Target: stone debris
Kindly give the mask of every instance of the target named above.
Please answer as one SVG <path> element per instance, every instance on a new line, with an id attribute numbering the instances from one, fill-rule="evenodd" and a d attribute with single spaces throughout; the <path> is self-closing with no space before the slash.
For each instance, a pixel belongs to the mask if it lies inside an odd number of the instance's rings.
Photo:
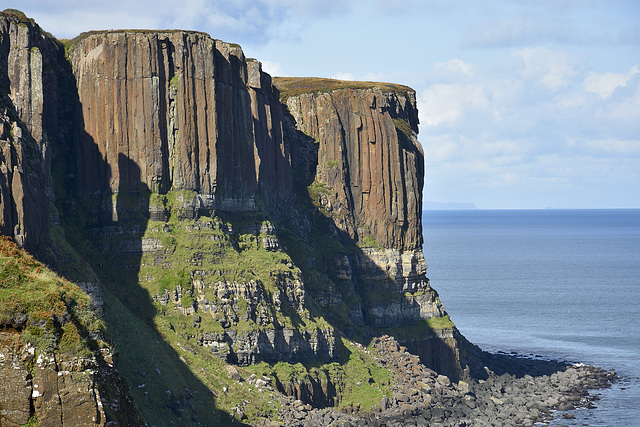
<path id="1" fill-rule="evenodd" d="M 371 408 L 357 407 L 344 411 L 333 408 L 318 409 L 292 397 L 281 396 L 282 409 L 279 413 L 282 425 L 293 426 L 431 426 L 529 426 L 550 421 L 553 411 L 566 412 L 561 416 L 565 419 L 572 419 L 572 413 L 565 413 L 580 407 L 590 407 L 597 398 L 590 394 L 589 390 L 609 387 L 617 378 L 615 374 L 592 366 L 566 365 L 550 375 L 514 375 L 507 373 L 498 375 L 490 370 L 485 380 L 464 379 L 454 383 L 449 378 L 439 374 L 419 363 L 418 358 L 408 352 L 391 337 L 386 336 L 373 339 L 372 344 L 376 360 L 394 373 L 395 382 L 390 388 L 391 396 L 383 396 L 379 403 Z M 527 360 L 513 357 L 505 360 L 513 364 L 528 364 Z M 266 420 L 257 425 L 271 425 Z M 553 367 L 557 366 L 557 362 L 549 362 Z"/>

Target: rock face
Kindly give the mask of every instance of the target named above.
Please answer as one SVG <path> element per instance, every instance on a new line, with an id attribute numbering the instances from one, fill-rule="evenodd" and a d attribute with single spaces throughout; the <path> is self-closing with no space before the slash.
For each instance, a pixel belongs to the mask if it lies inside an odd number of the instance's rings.
<path id="1" fill-rule="evenodd" d="M 53 185 L 50 172 L 51 156 L 51 145 L 58 133 L 57 113 L 58 109 L 57 75 L 59 50 L 54 41 L 45 35 L 37 25 L 28 19 L 14 15 L 2 14 L 0 20 L 0 94 L 0 195 L 1 199 L 0 224 L 2 234 L 11 236 L 24 247 L 47 261 L 52 260 L 47 250 L 51 245 L 49 237 L 49 202 L 53 193 Z"/>
<path id="2" fill-rule="evenodd" d="M 336 258 L 334 267 L 338 272 L 337 281 L 353 282 L 354 286 L 331 298 L 334 303 L 357 296 L 362 303 L 353 307 L 352 316 L 354 323 L 376 328 L 400 327 L 447 316 L 436 291 L 431 288 L 426 273 L 427 267 L 422 250 L 422 196 L 424 169 L 424 156 L 416 135 L 418 120 L 414 91 L 404 86 L 372 83 L 342 82 L 313 78 L 275 78 L 274 83 L 281 91 L 295 128 L 309 138 L 304 149 L 304 138 L 299 138 L 294 154 L 294 166 L 302 167 L 307 180 L 311 182 L 309 194 L 313 201 L 341 233 L 358 242 L 360 250 Z M 455 377 L 461 376 L 460 345 L 463 339 L 453 325 L 401 339 L 428 366 Z"/>
<path id="3" fill-rule="evenodd" d="M 421 223 L 424 158 L 421 146 L 417 139 L 418 114 L 413 90 L 402 86 L 389 87 L 373 85 L 369 88 L 349 88 L 326 91 L 318 90 L 286 97 L 286 104 L 296 123 L 298 129 L 315 140 L 318 146 L 318 160 L 314 183 L 319 190 L 316 196 L 323 208 L 335 218 L 336 226 L 354 239 L 362 240 L 369 234 L 381 247 L 402 250 L 420 250 L 422 243 L 422 228 Z M 283 78 L 274 81 L 285 93 L 292 79 Z"/>
<path id="4" fill-rule="evenodd" d="M 198 193 L 198 204 L 207 209 L 255 210 L 255 197 L 285 199 L 290 191 L 289 157 L 283 141 L 280 109 L 268 75 L 262 72 L 260 62 L 246 60 L 239 46 L 215 40 L 203 33 L 179 32 L 110 31 L 85 34 L 74 40 L 70 55 L 78 91 L 80 110 L 78 114 L 84 124 L 78 135 L 79 194 L 91 194 L 105 185 L 111 193 L 139 191 L 142 183 L 155 192 L 165 193 L 171 190 L 189 190 Z"/>
<path id="5" fill-rule="evenodd" d="M 61 354 L 49 355 L 36 354 L 35 348 L 28 343 L 23 343 L 18 332 L 0 332 L 0 373 L 3 380 L 0 386 L 0 422 L 2 426 L 20 426 L 28 423 L 31 416 L 36 418 L 39 426 L 56 426 L 63 425 L 86 426 L 93 425 L 106 426 L 108 419 L 104 410 L 121 413 L 120 425 L 136 425 L 136 418 L 131 408 L 125 388 L 112 366 L 103 361 L 99 362 L 94 358 L 80 358 Z M 106 388 L 113 399 L 105 399 L 105 395 L 100 394 L 101 388 L 104 394 Z M 103 357 L 111 360 L 111 353 L 103 353 Z"/>

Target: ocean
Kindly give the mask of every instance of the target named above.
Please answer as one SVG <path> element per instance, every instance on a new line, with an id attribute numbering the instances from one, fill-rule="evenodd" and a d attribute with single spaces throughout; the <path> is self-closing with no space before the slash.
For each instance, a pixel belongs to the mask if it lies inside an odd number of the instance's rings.
<path id="1" fill-rule="evenodd" d="M 501 351 L 594 365 L 617 372 L 623 379 L 610 389 L 598 391 L 600 398 L 595 409 L 581 409 L 574 412 L 576 420 L 559 418 L 550 425 L 609 426 L 640 426 L 640 292 L 640 209 L 623 210 L 503 210 L 425 211 L 423 215 L 425 257 L 429 266 L 427 274 L 456 326 L 470 341 L 491 352 Z"/>

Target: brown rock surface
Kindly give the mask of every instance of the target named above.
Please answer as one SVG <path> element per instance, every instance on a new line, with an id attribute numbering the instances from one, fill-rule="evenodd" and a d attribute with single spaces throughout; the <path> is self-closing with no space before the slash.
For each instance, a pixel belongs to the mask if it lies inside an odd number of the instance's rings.
<path id="1" fill-rule="evenodd" d="M 404 250 L 420 249 L 422 244 L 421 224 L 424 159 L 422 149 L 416 137 L 418 120 L 414 91 L 406 87 L 397 85 L 353 83 L 354 87 L 349 87 L 349 83 L 329 80 L 276 78 L 273 82 L 283 91 L 289 111 L 295 120 L 298 129 L 315 140 L 318 146 L 317 165 L 314 184 L 319 188 L 317 201 L 330 213 L 337 226 L 354 238 L 362 240 L 369 234 L 383 247 Z M 307 85 L 306 92 L 299 87 Z M 290 90 L 293 85 L 298 90 Z"/>
<path id="2" fill-rule="evenodd" d="M 57 136 L 57 60 L 59 53 L 58 46 L 33 21 L 12 14 L 0 13 L 0 229 L 2 233 L 13 237 L 19 244 L 48 262 L 53 260 L 47 250 L 50 246 L 49 233 L 49 201 L 53 196 L 53 186 L 50 171 L 52 134 Z"/>
<path id="3" fill-rule="evenodd" d="M 114 372 L 108 373 L 114 367 L 104 366 L 100 367 L 95 358 L 81 358 L 63 354 L 40 355 L 32 345 L 24 343 L 20 337 L 20 332 L 0 332 L 0 377 L 4 380 L 0 381 L 0 426 L 19 426 L 27 423 L 30 417 L 35 416 L 39 426 L 56 426 L 63 425 L 84 426 L 95 425 L 104 426 L 107 422 L 104 405 L 118 409 L 111 413 L 112 419 L 117 419 L 123 425 L 136 425 L 138 419 L 132 411 L 132 407 L 122 383 Z M 114 399 L 105 401 L 99 391 L 101 387 L 107 389 Z"/>
<path id="4" fill-rule="evenodd" d="M 272 89 L 269 75 L 263 74 L 257 61 L 247 62 L 240 47 L 213 39 L 204 33 L 175 31 L 165 32 L 130 31 L 111 31 L 84 34 L 73 41 L 71 60 L 77 84 L 84 130 L 79 135 L 79 163 L 81 167 L 81 193 L 86 194 L 108 183 L 108 189 L 113 193 L 125 190 L 138 192 L 141 182 L 153 191 L 188 190 L 204 195 L 213 208 L 255 210 L 255 196 L 260 192 L 285 198 L 290 187 L 289 159 L 283 143 L 278 99 Z"/>
<path id="5" fill-rule="evenodd" d="M 142 240 L 146 221 L 128 223 L 128 217 L 119 215 L 118 193 L 186 191 L 172 194 L 184 206 L 184 218 L 194 219 L 204 211 L 253 211 L 278 207 L 274 222 L 288 214 L 296 229 L 312 230 L 310 216 L 292 200 L 292 159 L 289 150 L 306 151 L 308 165 L 300 165 L 311 185 L 313 200 L 335 224 L 348 253 L 330 260 L 339 271 L 340 291 L 328 279 L 310 295 L 322 307 L 352 300 L 347 316 L 361 327 L 381 328 L 407 325 L 419 320 L 447 315 L 425 276 L 427 266 L 422 253 L 421 217 L 424 158 L 416 136 L 418 119 L 414 92 L 405 86 L 332 81 L 311 90 L 292 92 L 278 80 L 289 112 L 280 105 L 279 93 L 257 60 L 247 60 L 239 46 L 218 41 L 203 33 L 179 31 L 108 31 L 83 34 L 68 44 L 70 66 L 62 57 L 62 49 L 27 18 L 1 14 L 0 19 L 0 86 L 3 96 L 0 111 L 0 224 L 2 233 L 12 235 L 24 247 L 36 253 L 51 248 L 49 221 L 58 218 L 49 209 L 53 201 L 52 155 L 64 166 L 56 171 L 56 191 L 63 190 L 56 203 L 63 215 L 86 209 L 86 202 L 97 206 L 84 211 L 87 232 L 107 238 L 99 249 L 127 255 L 132 262 L 122 266 L 133 271 L 140 267 L 138 256 L 165 250 L 160 240 Z M 10 392 L 19 398 L 5 406 L 19 422 L 36 411 L 40 425 L 105 423 L 105 417 L 96 383 L 107 372 L 88 363 L 77 365 L 57 356 L 39 360 L 33 376 L 18 363 Z M 224 356 L 235 343 L 237 364 L 244 365 L 264 361 L 336 360 L 334 329 L 319 329 L 314 337 L 300 327 L 238 333 L 221 323 L 227 334 L 203 334 L 202 343 Z M 252 313 L 262 328 L 276 322 L 256 307 L 279 307 L 284 300 L 296 301 L 295 312 L 305 314 L 303 278 L 277 283 L 271 299 L 259 297 L 244 316 Z M 435 366 L 443 359 L 459 364 L 449 351 L 456 346 L 452 330 L 447 335 L 434 333 L 412 347 L 426 346 L 420 354 Z M 153 221 L 166 221 L 168 213 L 141 197 L 131 197 L 129 209 L 148 210 Z M 292 393 L 298 395 L 309 394 L 312 400 L 332 401 L 332 393 L 313 383 Z M 305 144 L 284 138 L 284 116 L 290 113 Z M 264 249 L 278 250 L 278 240 L 269 234 L 262 243 Z M 238 292 L 238 298 L 228 303 L 229 309 L 242 300 L 252 302 L 248 292 Z M 106 214 L 105 221 L 94 221 L 93 213 Z M 291 281 L 296 298 L 286 298 Z M 188 316 L 196 310 L 193 304 L 181 313 Z M 307 266 L 314 271 L 315 259 L 306 259 Z M 445 343 L 437 349 L 429 340 Z"/>

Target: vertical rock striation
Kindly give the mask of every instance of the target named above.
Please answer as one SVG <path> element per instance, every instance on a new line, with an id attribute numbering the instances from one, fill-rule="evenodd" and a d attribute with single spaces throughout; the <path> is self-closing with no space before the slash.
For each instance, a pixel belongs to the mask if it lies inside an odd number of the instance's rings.
<path id="1" fill-rule="evenodd" d="M 51 263 L 53 257 L 48 253 L 51 245 L 49 237 L 49 203 L 53 197 L 53 183 L 50 170 L 51 162 L 51 147 L 58 135 L 58 76 L 60 51 L 58 45 L 33 22 L 22 15 L 3 13 L 0 17 L 0 203 L 0 227 L 3 234 L 11 236 L 25 248 Z"/>
<path id="2" fill-rule="evenodd" d="M 416 136 L 419 124 L 414 91 L 405 86 L 316 79 L 273 79 L 262 71 L 260 62 L 245 58 L 241 48 L 198 32 L 125 30 L 84 33 L 63 47 L 22 14 L 1 13 L 0 26 L 0 231 L 62 272 L 77 276 L 85 291 L 99 296 L 103 284 L 136 326 L 161 325 L 158 330 L 231 363 L 244 366 L 261 362 L 316 363 L 343 361 L 345 336 L 392 333 L 431 367 L 453 375 L 460 373 L 459 336 L 426 276 L 421 224 L 424 156 Z M 93 359 L 72 367 L 63 357 L 37 360 L 12 332 L 0 332 L 6 351 L 0 367 L 12 379 L 10 387 L 0 391 L 0 400 L 12 393 L 20 397 L 6 406 L 21 424 L 27 415 L 36 413 L 39 421 L 67 416 L 68 423 L 107 422 L 95 384 L 108 369 Z M 92 268 L 81 260 L 73 246 L 91 248 Z M 326 378 L 323 394 L 329 403 L 340 390 Z M 27 364 L 36 361 L 41 371 L 29 378 Z M 295 395 L 315 394 L 299 385 Z M 65 230 L 73 232 L 74 244 L 65 241 Z M 139 384 L 133 395 L 147 399 Z M 35 395 L 47 388 L 47 400 Z M 181 351 L 197 352 L 186 343 Z M 296 389 L 291 377 L 287 390 Z"/>
<path id="3" fill-rule="evenodd" d="M 291 186 L 288 154 L 284 144 L 278 99 L 271 86 L 269 76 L 261 71 L 260 62 L 246 60 L 239 46 L 215 40 L 203 33 L 185 32 L 110 31 L 83 34 L 72 42 L 71 61 L 76 79 L 84 129 L 78 137 L 79 146 L 80 194 L 88 194 L 105 185 L 112 194 L 122 191 L 139 192 L 141 182 L 154 192 L 165 193 L 171 190 L 188 190 L 198 193 L 197 205 L 205 209 L 255 210 L 256 196 L 286 198 Z"/>
<path id="4" fill-rule="evenodd" d="M 450 322 L 439 298 L 426 276 L 427 265 L 422 252 L 422 195 L 424 172 L 424 154 L 417 139 L 418 119 L 414 90 L 404 86 L 381 83 L 347 82 L 314 78 L 276 78 L 274 82 L 281 92 L 296 129 L 308 136 L 315 147 L 299 150 L 304 153 L 317 152 L 317 156 L 297 156 L 316 163 L 304 166 L 310 182 L 309 191 L 312 200 L 344 235 L 358 242 L 360 250 L 335 259 L 335 268 L 339 271 L 338 278 L 345 281 L 341 298 L 348 299 L 354 294 L 362 301 L 351 310 L 353 321 L 374 328 L 403 328 L 433 319 L 447 319 L 439 323 L 433 322 L 400 339 L 422 358 L 424 364 L 455 376 L 461 373 L 459 349 L 460 335 Z"/>
<path id="5" fill-rule="evenodd" d="M 294 118 L 298 129 L 314 139 L 318 145 L 318 161 L 315 178 L 316 183 L 325 185 L 331 190 L 319 192 L 318 196 L 323 208 L 333 215 L 338 227 L 354 239 L 363 240 L 368 234 L 383 247 L 404 250 L 419 250 L 422 244 L 421 223 L 424 158 L 421 146 L 416 137 L 418 118 L 414 92 L 410 88 L 398 85 L 371 84 L 368 88 L 357 86 L 324 90 L 323 85 L 332 85 L 331 81 L 312 79 L 276 79 L 275 83 L 283 91 L 288 109 Z M 308 81 L 310 91 L 288 96 L 290 84 Z"/>

